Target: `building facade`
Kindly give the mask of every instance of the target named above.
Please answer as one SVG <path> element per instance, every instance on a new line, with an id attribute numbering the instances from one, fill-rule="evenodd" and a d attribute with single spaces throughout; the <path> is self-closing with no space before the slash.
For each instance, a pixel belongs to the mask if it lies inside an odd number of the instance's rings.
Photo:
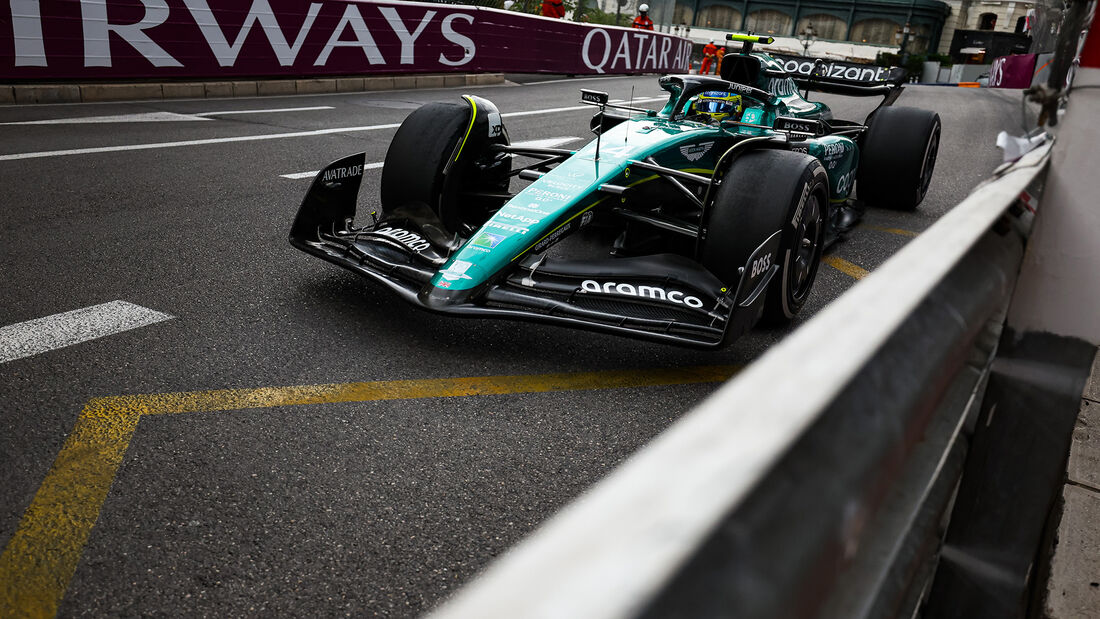
<path id="1" fill-rule="evenodd" d="M 1037 6 L 1034 2 L 1016 2 L 996 0 L 946 0 L 952 12 L 946 20 L 939 48 L 939 53 L 948 53 L 956 30 L 984 30 L 1011 33 L 1024 33 L 1029 30 L 1028 13 Z"/>
<path id="2" fill-rule="evenodd" d="M 998 32 L 1026 32 L 1028 11 L 1036 6 L 1034 2 L 1018 2 L 1002 0 L 643 0 L 596 0 L 602 9 L 613 13 L 617 10 L 633 16 L 642 2 L 650 6 L 650 15 L 660 28 L 684 25 L 699 28 L 790 36 L 796 36 L 810 27 L 818 39 L 900 47 L 905 23 L 911 27 L 905 46 L 910 53 L 948 53 L 956 30 L 988 30 Z"/>
<path id="3" fill-rule="evenodd" d="M 679 0 L 675 6 L 672 23 L 698 27 L 771 34 L 779 36 L 794 36 L 809 29 L 820 39 L 858 42 L 879 45 L 900 45 L 903 26 L 907 23 L 911 26 L 906 48 L 911 52 L 921 53 L 938 48 L 947 16 L 952 12 L 947 3 L 936 0 L 914 0 L 903 2 L 887 0 L 737 0 Z"/>

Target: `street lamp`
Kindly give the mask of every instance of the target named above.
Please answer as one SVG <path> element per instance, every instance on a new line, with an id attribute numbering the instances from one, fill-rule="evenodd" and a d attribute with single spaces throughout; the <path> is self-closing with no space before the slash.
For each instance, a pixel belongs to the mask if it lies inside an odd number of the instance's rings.
<path id="1" fill-rule="evenodd" d="M 807 56 L 808 47 L 812 45 L 816 40 L 817 36 L 812 27 L 812 23 L 808 23 L 805 28 L 805 29 L 798 33 L 798 39 L 803 48 L 803 56 Z"/>
<path id="2" fill-rule="evenodd" d="M 900 47 L 899 51 L 900 57 L 900 64 L 904 67 L 907 63 L 909 54 L 907 48 L 910 31 L 910 24 L 907 20 L 902 30 L 895 33 L 895 40 L 900 43 Z"/>

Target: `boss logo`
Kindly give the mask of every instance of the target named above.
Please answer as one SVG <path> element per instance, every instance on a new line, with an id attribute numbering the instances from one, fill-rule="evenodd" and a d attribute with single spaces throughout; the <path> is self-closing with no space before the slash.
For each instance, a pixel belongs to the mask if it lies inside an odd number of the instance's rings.
<path id="1" fill-rule="evenodd" d="M 769 254 L 754 260 L 751 267 L 750 276 L 751 278 L 755 278 L 766 271 L 771 265 L 771 255 Z"/>
<path id="2" fill-rule="evenodd" d="M 600 105 L 606 104 L 609 100 L 609 94 L 603 92 L 584 89 L 581 89 L 581 102 L 590 103 Z"/>

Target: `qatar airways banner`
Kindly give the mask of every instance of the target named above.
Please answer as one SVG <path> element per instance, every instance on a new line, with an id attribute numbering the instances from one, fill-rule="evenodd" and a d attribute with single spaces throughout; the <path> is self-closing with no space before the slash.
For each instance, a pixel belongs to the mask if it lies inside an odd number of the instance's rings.
<path id="1" fill-rule="evenodd" d="M 1033 54 L 1024 54 L 996 58 L 992 63 L 989 74 L 989 87 L 1002 88 L 1027 88 L 1031 86 L 1037 56 Z"/>
<path id="2" fill-rule="evenodd" d="M 692 47 L 687 39 L 653 32 L 583 24 L 498 10 L 456 5 L 355 0 L 8 0 L 9 15 L 0 14 L 0 80 L 265 77 L 460 72 L 536 72 L 576 74 L 686 72 Z"/>

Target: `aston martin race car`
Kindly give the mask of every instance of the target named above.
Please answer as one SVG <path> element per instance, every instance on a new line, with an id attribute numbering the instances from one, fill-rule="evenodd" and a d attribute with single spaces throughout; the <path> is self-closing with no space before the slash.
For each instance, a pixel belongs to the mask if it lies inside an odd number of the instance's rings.
<path id="1" fill-rule="evenodd" d="M 753 50 L 753 45 L 771 43 L 771 37 L 733 34 L 727 38 L 743 43 L 740 53 L 726 54 L 720 76 L 668 75 L 657 80 L 669 99 L 659 111 L 612 103 L 606 93 L 582 89 L 581 100 L 597 109 L 590 126 L 595 138 L 577 150 L 512 145 L 500 111 L 487 99 L 465 94 L 461 103 L 432 103 L 418 108 L 403 121 L 389 146 L 382 169 L 379 206 L 357 217 L 357 197 L 364 169 L 364 152 L 332 162 L 316 175 L 291 227 L 290 242 L 301 250 L 365 276 L 417 307 L 450 315 L 511 318 L 557 324 L 704 348 L 727 344 L 761 321 L 779 325 L 794 318 L 809 297 L 825 245 L 851 223 L 853 188 L 864 203 L 912 210 L 922 201 L 932 179 L 941 125 L 935 112 L 892 106 L 903 88 L 899 82 L 855 83 L 830 78 L 821 70 L 808 76 L 788 74 L 772 56 Z M 808 99 L 809 90 L 884 99 L 863 123 L 834 119 L 826 104 Z"/>

